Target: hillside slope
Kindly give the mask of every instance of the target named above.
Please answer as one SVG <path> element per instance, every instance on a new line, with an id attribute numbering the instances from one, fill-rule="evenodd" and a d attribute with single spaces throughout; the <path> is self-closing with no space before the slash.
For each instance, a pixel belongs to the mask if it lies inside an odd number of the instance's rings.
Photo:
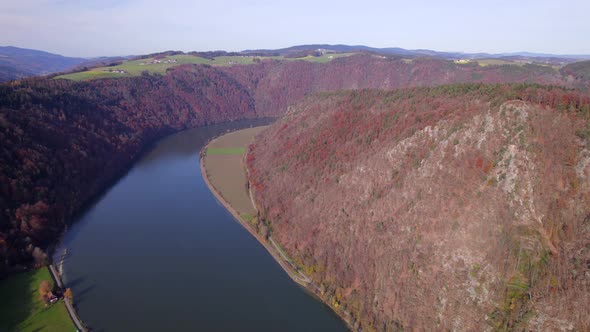
<path id="1" fill-rule="evenodd" d="M 324 64 L 301 61 L 288 62 L 268 61 L 256 66 L 234 66 L 223 69 L 251 90 L 256 102 L 257 111 L 262 114 L 268 114 L 286 111 L 288 106 L 315 92 L 370 88 L 387 89 L 421 86 L 431 86 L 443 84 L 480 82 L 487 83 L 536 83 L 558 85 L 570 87 L 577 83 L 580 88 L 585 87 L 566 73 L 562 73 L 549 67 L 534 65 L 517 66 L 513 65 L 498 65 L 482 67 L 475 63 L 469 64 L 457 64 L 451 61 L 429 58 L 420 58 L 409 61 L 395 57 L 391 58 L 365 54 L 361 54 L 348 57 L 336 59 Z"/>
<path id="2" fill-rule="evenodd" d="M 29 49 L 19 48 L 11 46 L 0 46 L 0 82 L 23 78 L 30 76 L 43 75 L 70 69 L 89 60 L 81 58 L 67 57 L 42 51 Z"/>
<path id="3" fill-rule="evenodd" d="M 165 76 L 144 76 L 132 79 L 102 80 L 89 84 L 60 80 L 29 79 L 9 85 L 0 85 L 0 203 L 0 275 L 19 264 L 43 263 L 44 259 L 43 251 L 55 241 L 62 230 L 82 206 L 114 180 L 150 142 L 167 134 L 184 129 L 219 122 L 256 117 L 253 100 L 237 82 L 222 72 L 206 67 L 189 67 L 173 71 Z"/>
<path id="4" fill-rule="evenodd" d="M 529 85 L 492 85 L 470 84 L 403 90 L 391 92 L 366 90 L 320 94 L 306 100 L 261 134 L 250 147 L 247 159 L 251 186 L 266 229 L 322 290 L 321 296 L 335 307 L 349 312 L 364 331 L 380 330 L 395 331 L 401 327 L 422 330 L 481 330 L 490 329 L 589 330 L 590 323 L 590 98 L 575 92 Z"/>
<path id="5" fill-rule="evenodd" d="M 565 75 L 571 75 L 582 80 L 586 81 L 590 81 L 590 61 L 579 61 L 581 62 L 576 62 L 563 67 L 560 71 Z"/>

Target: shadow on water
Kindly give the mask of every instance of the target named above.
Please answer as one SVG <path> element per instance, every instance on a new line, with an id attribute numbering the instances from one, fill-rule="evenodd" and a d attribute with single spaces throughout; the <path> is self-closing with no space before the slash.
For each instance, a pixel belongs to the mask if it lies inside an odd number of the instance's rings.
<path id="1" fill-rule="evenodd" d="M 75 295 L 77 301 L 84 301 L 86 295 L 92 292 L 92 290 L 97 286 L 94 284 L 91 285 L 86 287 L 82 289 L 77 291 L 74 295 Z"/>
<path id="2" fill-rule="evenodd" d="M 65 287 L 68 288 L 75 288 L 77 287 L 86 280 L 87 280 L 86 277 L 80 276 L 76 277 L 71 280 L 67 280 L 67 282 L 65 282 Z"/>

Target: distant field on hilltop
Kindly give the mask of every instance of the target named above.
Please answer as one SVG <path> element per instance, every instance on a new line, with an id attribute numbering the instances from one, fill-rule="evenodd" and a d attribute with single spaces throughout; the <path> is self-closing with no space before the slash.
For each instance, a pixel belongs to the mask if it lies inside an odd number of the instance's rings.
<path id="1" fill-rule="evenodd" d="M 238 56 L 220 56 L 212 59 L 186 54 L 174 55 L 157 58 L 153 57 L 149 58 L 126 61 L 119 65 L 93 68 L 88 70 L 64 75 L 56 76 L 55 79 L 66 79 L 78 81 L 103 78 L 113 78 L 139 76 L 143 72 L 161 74 L 165 74 L 168 69 L 184 64 L 205 64 L 213 66 L 224 66 L 253 64 L 259 61 L 266 60 L 277 60 L 294 61 L 299 60 L 320 63 L 326 63 L 338 58 L 350 56 L 356 53 L 327 53 L 320 56 L 307 56 L 299 58 L 289 58 L 281 56 L 252 56 L 248 55 Z"/>
<path id="2" fill-rule="evenodd" d="M 167 56 L 161 59 L 149 58 L 126 61 L 119 65 L 113 66 L 93 68 L 89 70 L 70 74 L 62 75 L 55 77 L 57 79 L 84 80 L 100 78 L 111 78 L 135 76 L 139 76 L 143 71 L 147 71 L 151 73 L 157 73 L 164 74 L 167 69 L 184 64 L 212 64 L 212 61 L 205 58 L 188 55 L 175 55 L 173 56 Z"/>

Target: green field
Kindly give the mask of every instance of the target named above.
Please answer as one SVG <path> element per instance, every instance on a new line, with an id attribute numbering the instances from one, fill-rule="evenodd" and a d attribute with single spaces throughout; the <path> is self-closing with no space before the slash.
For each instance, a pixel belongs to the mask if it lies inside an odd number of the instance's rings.
<path id="1" fill-rule="evenodd" d="M 207 148 L 206 153 L 208 155 L 232 155 L 236 154 L 240 155 L 244 154 L 245 150 L 245 148 L 241 147 L 235 147 L 233 148 Z"/>
<path id="2" fill-rule="evenodd" d="M 479 64 L 479 66 L 483 67 L 491 65 L 516 65 L 521 66 L 525 64 L 525 62 L 521 62 L 505 60 L 501 59 L 479 59 L 475 61 Z"/>
<path id="3" fill-rule="evenodd" d="M 87 71 L 63 75 L 55 77 L 55 79 L 86 80 L 100 78 L 113 78 L 122 77 L 139 76 L 144 71 L 151 73 L 165 74 L 167 69 L 184 64 L 213 64 L 214 61 L 209 60 L 205 58 L 189 55 L 175 55 L 173 56 L 168 56 L 157 60 L 161 63 L 153 63 L 157 59 L 150 58 L 126 61 L 119 65 L 107 67 L 99 67 L 91 69 Z M 112 71 L 124 71 L 124 73 L 117 73 Z"/>
<path id="4" fill-rule="evenodd" d="M 53 284 L 52 279 L 47 268 L 46 267 L 36 270 L 13 275 L 4 280 L 0 280 L 0 294 L 2 297 L 0 303 L 0 331 L 77 331 L 69 316 L 62 299 L 53 305 L 46 306 L 40 299 L 38 292 L 39 285 L 42 280 L 46 280 Z"/>
<path id="5" fill-rule="evenodd" d="M 312 56 L 308 56 L 300 58 L 283 58 L 286 60 L 301 60 L 310 62 L 321 63 L 326 63 L 331 61 L 335 59 L 350 56 L 355 54 L 357 53 L 327 53 L 317 57 Z"/>
<path id="6" fill-rule="evenodd" d="M 121 64 L 114 66 L 93 68 L 86 71 L 57 76 L 53 79 L 66 79 L 78 81 L 105 78 L 113 78 L 138 76 L 145 71 L 150 73 L 165 74 L 168 69 L 184 64 L 205 64 L 215 66 L 225 66 L 253 64 L 259 61 L 272 59 L 277 60 L 296 61 L 298 60 L 321 63 L 325 63 L 337 58 L 349 56 L 355 53 L 339 53 L 335 54 L 327 54 L 317 57 L 310 56 L 302 58 L 285 58 L 281 56 L 270 56 L 266 57 L 248 56 L 222 56 L 211 59 L 185 54 L 179 55 L 167 56 L 157 60 L 152 58 L 125 61 Z"/>

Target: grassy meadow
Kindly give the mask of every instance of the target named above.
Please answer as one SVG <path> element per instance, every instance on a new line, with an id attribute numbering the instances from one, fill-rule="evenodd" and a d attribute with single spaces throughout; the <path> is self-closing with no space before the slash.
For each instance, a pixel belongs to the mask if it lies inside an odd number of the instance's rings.
<path id="1" fill-rule="evenodd" d="M 484 67 L 492 65 L 516 65 L 521 66 L 525 64 L 526 62 L 519 61 L 515 61 L 500 59 L 479 59 L 475 61 L 481 66 Z"/>
<path id="2" fill-rule="evenodd" d="M 84 80 L 100 78 L 113 78 L 122 77 L 139 76 L 144 71 L 151 73 L 165 74 L 168 69 L 183 64 L 212 64 L 212 61 L 205 58 L 189 55 L 176 55 L 172 56 L 167 56 L 161 59 L 158 59 L 161 63 L 153 63 L 155 59 L 151 58 L 132 60 L 126 61 L 119 65 L 106 67 L 99 67 L 93 68 L 87 71 L 57 76 L 54 78 L 57 79 Z M 122 71 L 125 73 L 119 73 L 114 71 Z"/>
<path id="3" fill-rule="evenodd" d="M 63 300 L 59 300 L 57 303 L 46 306 L 41 300 L 38 291 L 39 286 L 42 280 L 48 280 L 53 286 L 53 281 L 47 268 L 45 267 L 36 270 L 20 273 L 10 276 L 6 279 L 0 281 L 0 293 L 2 296 L 0 303 L 0 331 L 77 331 L 68 314 Z"/>
<path id="4" fill-rule="evenodd" d="M 338 58 L 347 57 L 355 54 L 357 53 L 327 53 L 317 57 L 312 56 L 308 56 L 300 58 L 285 58 L 285 60 L 293 60 L 291 61 L 301 60 L 310 62 L 321 63 L 326 63 Z"/>
<path id="5" fill-rule="evenodd" d="M 228 148 L 207 148 L 206 153 L 208 155 L 235 155 L 235 154 L 239 155 L 243 155 L 245 152 L 245 148 L 243 147 L 230 147 Z"/>

